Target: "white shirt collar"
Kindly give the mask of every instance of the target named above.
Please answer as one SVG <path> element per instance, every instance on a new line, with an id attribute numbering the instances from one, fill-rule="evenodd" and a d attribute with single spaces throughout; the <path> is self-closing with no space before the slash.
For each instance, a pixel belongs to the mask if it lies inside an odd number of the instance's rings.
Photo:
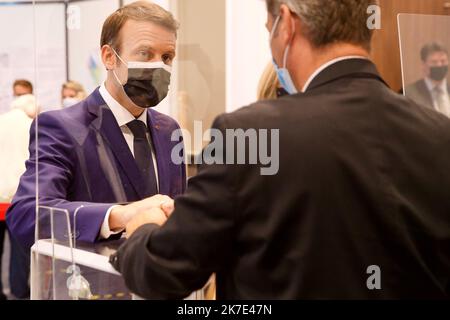
<path id="1" fill-rule="evenodd" d="M 430 93 L 434 93 L 434 89 L 438 86 L 435 86 L 432 80 L 426 77 L 425 80 L 426 85 Z M 445 80 L 439 85 L 440 87 L 444 93 L 447 93 L 447 79 L 443 79 Z"/>
<path id="2" fill-rule="evenodd" d="M 147 116 L 148 112 L 144 111 L 141 116 L 136 119 L 130 112 L 116 101 L 111 95 L 106 88 L 104 82 L 99 89 L 100 94 L 112 112 L 119 126 L 120 127 L 124 126 L 130 122 L 135 120 L 139 120 L 143 122 L 147 126 Z"/>
<path id="3" fill-rule="evenodd" d="M 358 56 L 354 55 L 356 56 L 345 56 L 341 57 L 331 60 L 324 64 L 319 67 L 308 79 L 303 87 L 302 92 L 306 92 L 306 91 L 310 85 L 317 75 L 318 75 L 324 70 L 330 66 L 338 62 L 351 59 L 361 59 L 368 60 L 368 58 L 363 56 Z"/>

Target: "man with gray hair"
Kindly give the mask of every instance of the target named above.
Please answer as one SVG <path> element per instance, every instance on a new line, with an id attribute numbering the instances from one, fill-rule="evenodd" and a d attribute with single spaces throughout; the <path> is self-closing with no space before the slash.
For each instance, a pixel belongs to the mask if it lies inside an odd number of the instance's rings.
<path id="1" fill-rule="evenodd" d="M 217 298 L 224 299 L 442 299 L 450 296 L 450 160 L 450 120 L 432 109 L 422 107 L 390 90 L 369 58 L 372 31 L 367 28 L 368 8 L 376 0 L 266 0 L 271 49 L 280 82 L 289 95 L 276 100 L 259 102 L 233 113 L 219 116 L 213 126 L 218 129 L 279 129 L 279 173 L 272 176 L 260 176 L 260 165 L 201 165 L 198 176 L 192 179 L 184 195 L 176 199 L 174 207 L 168 203 L 131 219 L 126 228 L 129 239 L 111 259 L 112 264 L 121 271 L 130 289 L 144 298 L 180 298 L 203 286 L 212 273 L 217 273 Z"/>

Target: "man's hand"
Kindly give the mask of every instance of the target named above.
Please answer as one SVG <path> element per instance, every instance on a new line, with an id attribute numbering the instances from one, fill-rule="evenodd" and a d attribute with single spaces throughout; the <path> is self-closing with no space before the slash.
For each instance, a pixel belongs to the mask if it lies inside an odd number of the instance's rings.
<path id="1" fill-rule="evenodd" d="M 146 212 L 136 215 L 126 226 L 126 237 L 128 238 L 140 227 L 146 224 L 152 223 L 161 226 L 165 223 L 167 219 L 166 215 L 162 209 L 158 208 L 154 208 Z"/>
<path id="2" fill-rule="evenodd" d="M 172 200 L 164 202 L 161 206 L 161 208 L 164 212 L 167 218 L 169 218 L 173 212 L 175 208 L 173 199 Z"/>
<path id="3" fill-rule="evenodd" d="M 136 216 L 142 214 L 149 213 L 152 209 L 157 208 L 161 208 L 162 204 L 170 203 L 174 202 L 170 197 L 162 195 L 157 195 L 152 197 L 136 202 L 123 206 L 118 206 L 113 209 L 110 214 L 109 219 L 109 225 L 111 230 L 121 230 L 125 229 L 128 223 Z"/>

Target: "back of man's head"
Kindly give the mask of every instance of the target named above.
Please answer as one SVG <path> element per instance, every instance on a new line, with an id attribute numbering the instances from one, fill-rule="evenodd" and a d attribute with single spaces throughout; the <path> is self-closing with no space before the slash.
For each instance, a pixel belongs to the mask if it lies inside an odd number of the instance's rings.
<path id="1" fill-rule="evenodd" d="M 367 25 L 368 15 L 367 11 L 370 6 L 378 3 L 378 0 L 266 0 L 268 11 L 274 16 L 278 15 L 281 4 L 286 4 L 290 9 L 294 13 L 302 20 L 304 26 L 303 35 L 308 39 L 312 46 L 318 48 L 322 48 L 335 43 L 347 43 L 360 46 L 369 51 L 373 32 Z"/>

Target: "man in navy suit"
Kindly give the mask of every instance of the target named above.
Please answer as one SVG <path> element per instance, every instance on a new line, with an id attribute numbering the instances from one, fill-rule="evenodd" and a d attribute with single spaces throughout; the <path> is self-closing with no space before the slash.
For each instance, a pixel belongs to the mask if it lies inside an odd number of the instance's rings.
<path id="1" fill-rule="evenodd" d="M 164 202 L 166 197 L 174 197 L 184 192 L 186 179 L 184 166 L 171 162 L 171 150 L 181 141 L 170 141 L 173 131 L 179 129 L 178 124 L 171 118 L 152 109 L 166 97 L 170 81 L 171 65 L 174 58 L 178 25 L 172 14 L 155 4 L 139 1 L 115 11 L 104 23 L 101 40 L 103 63 L 108 71 L 105 83 L 82 102 L 67 109 L 43 113 L 32 127 L 30 142 L 30 157 L 26 164 L 26 170 L 7 216 L 8 227 L 16 238 L 27 248 L 33 244 L 35 235 L 36 179 L 38 175 L 38 205 L 68 210 L 72 222 L 76 212 L 76 234 L 78 241 L 90 242 L 117 237 L 125 228 L 126 224 L 132 217 Z M 150 199 L 155 194 L 165 195 Z M 35 125 L 37 125 L 38 141 L 36 136 Z"/>

